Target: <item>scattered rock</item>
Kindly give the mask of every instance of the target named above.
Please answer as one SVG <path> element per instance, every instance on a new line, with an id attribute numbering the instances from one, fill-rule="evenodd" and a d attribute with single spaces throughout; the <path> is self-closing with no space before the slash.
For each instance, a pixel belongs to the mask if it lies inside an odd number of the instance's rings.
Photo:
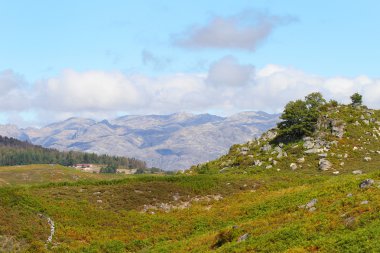
<path id="1" fill-rule="evenodd" d="M 173 210 L 178 209 L 180 210 L 188 208 L 192 205 L 192 202 L 204 202 L 208 203 L 211 201 L 218 201 L 224 198 L 220 195 L 218 194 L 216 195 L 196 196 L 192 198 L 187 201 L 180 201 L 180 196 L 178 195 L 176 199 L 177 199 L 177 201 L 165 203 L 149 204 L 147 204 L 143 205 L 142 213 L 149 213 L 154 214 L 156 210 L 162 211 L 167 213 Z M 210 210 L 212 206 L 208 205 L 204 208 L 207 210 Z M 243 186 L 246 187 L 247 185 Z M 175 194 L 173 198 L 174 200 L 174 198 Z"/>
<path id="2" fill-rule="evenodd" d="M 314 143 L 312 141 L 308 140 L 303 144 L 303 147 L 306 149 L 312 149 L 314 147 Z"/>
<path id="3" fill-rule="evenodd" d="M 332 166 L 331 162 L 324 158 L 323 158 L 319 160 L 319 169 L 323 171 L 325 171 L 329 170 Z"/>
<path id="4" fill-rule="evenodd" d="M 267 168 L 265 169 L 270 169 L 274 166 L 271 165 L 269 165 L 265 167 Z"/>
<path id="5" fill-rule="evenodd" d="M 296 165 L 298 164 L 292 163 L 291 162 L 290 167 L 292 170 L 296 170 L 298 166 Z"/>
<path id="6" fill-rule="evenodd" d="M 55 226 L 54 222 L 51 218 L 44 215 L 40 213 L 40 214 L 37 215 L 42 218 L 46 218 L 48 223 L 50 227 L 50 234 L 47 240 L 47 243 L 51 243 L 55 232 Z"/>
<path id="7" fill-rule="evenodd" d="M 310 201 L 305 205 L 298 206 L 300 207 L 298 208 L 303 208 L 309 210 L 310 212 L 314 212 L 316 210 L 315 206 L 317 202 L 317 199 L 313 199 Z"/>
<path id="8" fill-rule="evenodd" d="M 269 140 L 269 141 L 273 139 L 277 136 L 277 131 L 273 130 L 270 130 L 268 131 L 262 135 L 261 139 L 265 140 L 263 141 Z"/>
<path id="9" fill-rule="evenodd" d="M 305 162 L 305 158 L 303 157 L 299 158 L 297 160 L 298 163 L 304 163 Z"/>
<path id="10" fill-rule="evenodd" d="M 372 160 L 372 158 L 370 157 L 364 157 L 364 161 L 367 161 L 368 162 Z"/>
<path id="11" fill-rule="evenodd" d="M 372 179 L 366 179 L 360 183 L 359 186 L 361 188 L 367 188 L 371 186 L 374 182 L 374 180 Z"/>
<path id="12" fill-rule="evenodd" d="M 362 201 L 360 203 L 361 205 L 365 205 L 369 204 L 369 201 L 367 200 Z"/>
<path id="13" fill-rule="evenodd" d="M 173 194 L 173 200 L 175 201 L 179 201 L 180 197 L 181 198 L 179 194 L 177 192 L 174 196 Z"/>
<path id="14" fill-rule="evenodd" d="M 344 134 L 345 124 L 341 121 L 336 120 L 332 120 L 330 121 L 331 129 L 331 133 L 337 137 L 340 138 L 342 138 Z"/>
<path id="15" fill-rule="evenodd" d="M 325 158 L 329 155 L 326 153 L 322 153 L 317 155 L 320 157 Z"/>
<path id="16" fill-rule="evenodd" d="M 262 147 L 261 148 L 262 151 L 267 152 L 271 150 L 272 148 L 270 144 L 267 144 Z"/>
<path id="17" fill-rule="evenodd" d="M 355 222 L 355 218 L 353 217 L 349 217 L 347 218 L 346 218 L 344 222 L 345 226 L 349 227 L 353 226 Z"/>
<path id="18" fill-rule="evenodd" d="M 315 148 L 314 148 L 304 151 L 304 153 L 309 154 L 313 154 L 323 152 L 323 149 Z"/>
<path id="19" fill-rule="evenodd" d="M 362 174 L 362 170 L 356 170 L 352 171 L 353 174 L 356 175 Z"/>
<path id="20" fill-rule="evenodd" d="M 249 148 L 247 147 L 243 147 L 242 146 L 241 151 L 246 152 L 250 151 L 249 150 Z"/>
<path id="21" fill-rule="evenodd" d="M 309 202 L 307 203 L 305 207 L 308 208 L 314 207 L 317 202 L 317 201 L 316 197 L 315 199 L 313 199 Z"/>
<path id="22" fill-rule="evenodd" d="M 333 174 L 335 175 L 337 175 L 341 172 L 337 171 L 334 171 Z"/>
<path id="23" fill-rule="evenodd" d="M 238 238 L 237 242 L 240 242 L 245 241 L 249 238 L 250 234 L 248 233 L 246 233 L 244 234 Z"/>
<path id="24" fill-rule="evenodd" d="M 47 220 L 50 227 L 50 234 L 47 240 L 48 243 L 51 243 L 53 238 L 53 236 L 55 232 L 55 225 L 53 220 L 49 217 L 47 217 Z"/>
<path id="25" fill-rule="evenodd" d="M 352 197 L 353 195 L 354 194 L 350 193 L 345 196 L 347 197 Z"/>
<path id="26" fill-rule="evenodd" d="M 103 203 L 103 201 L 99 199 L 98 198 L 97 203 Z"/>

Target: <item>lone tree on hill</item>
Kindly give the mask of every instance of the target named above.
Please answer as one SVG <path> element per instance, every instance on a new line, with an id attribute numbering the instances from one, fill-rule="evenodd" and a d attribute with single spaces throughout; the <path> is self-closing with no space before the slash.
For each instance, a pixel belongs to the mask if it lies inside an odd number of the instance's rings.
<path id="1" fill-rule="evenodd" d="M 352 104 L 353 106 L 357 106 L 362 105 L 362 95 L 358 94 L 360 93 L 355 93 L 349 98 L 351 98 Z"/>
<path id="2" fill-rule="evenodd" d="M 285 107 L 284 111 L 280 117 L 283 120 L 277 124 L 279 132 L 278 140 L 285 141 L 290 141 L 298 139 L 303 137 L 303 136 L 312 134 L 315 130 L 319 114 L 320 109 L 326 102 L 321 93 L 315 92 L 306 96 L 304 100 L 290 101 Z"/>

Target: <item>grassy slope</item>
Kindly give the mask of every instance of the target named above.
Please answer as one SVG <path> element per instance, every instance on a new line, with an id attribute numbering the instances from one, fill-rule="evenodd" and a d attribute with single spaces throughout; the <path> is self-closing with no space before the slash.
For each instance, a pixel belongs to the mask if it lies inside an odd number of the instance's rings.
<path id="1" fill-rule="evenodd" d="M 46 219 L 39 217 L 39 212 L 55 220 L 56 230 L 52 244 L 48 245 L 49 251 L 60 252 L 205 252 L 366 252 L 380 251 L 380 186 L 380 155 L 374 151 L 380 150 L 379 143 L 371 134 L 380 127 L 376 123 L 364 124 L 360 119 L 361 115 L 367 116 L 366 111 L 343 106 L 337 113 L 334 109 L 328 113 L 329 117 L 343 119 L 347 124 L 345 137 L 341 139 L 330 138 L 339 142 L 327 153 L 334 169 L 324 172 L 318 170 L 318 155 L 305 155 L 305 162 L 293 172 L 288 165 L 303 155 L 302 142 L 289 144 L 284 147 L 289 157 L 278 159 L 278 163 L 273 169 L 264 169 L 266 164 L 260 167 L 252 165 L 254 159 L 267 160 L 271 155 L 260 151 L 255 143 L 234 146 L 227 155 L 205 165 L 209 174 L 203 175 L 159 176 L 135 176 L 111 180 L 97 179 L 81 181 L 68 173 L 62 180 L 72 181 L 64 184 L 57 179 L 55 183 L 6 187 L 0 188 L 0 241 L 5 246 L 13 245 L 24 250 L 40 252 L 45 249 L 45 242 L 50 233 Z M 181 200 L 187 201 L 195 197 L 222 194 L 223 200 L 191 201 L 191 207 L 181 210 L 142 212 L 145 204 L 158 205 L 162 203 L 178 204 Z M 315 211 L 311 212 L 298 206 L 308 203 L 313 197 L 318 200 Z M 373 178 L 376 183 L 371 187 L 362 190 L 357 185 L 366 178 Z M 352 175 L 352 170 L 363 169 L 364 175 Z M 249 236 L 246 241 L 238 242 L 238 238 L 248 232 Z M 248 154 L 242 154 L 237 150 L 242 147 L 249 147 Z M 228 164 L 229 173 L 217 173 Z M 362 159 L 368 155 L 373 159 L 368 163 Z M 369 117 L 380 119 L 379 111 Z M 204 167 L 200 166 L 192 172 L 204 171 Z M 358 119 L 360 126 L 352 125 Z M 334 175 L 332 171 L 339 171 L 340 175 Z M 16 185 L 24 180 L 11 182 Z M 174 200 L 174 196 L 180 196 L 180 200 Z M 42 176 L 49 181 L 50 176 Z M 366 199 L 369 204 L 361 204 Z M 352 147 L 359 147 L 354 152 Z M 342 157 L 347 152 L 348 158 Z"/>

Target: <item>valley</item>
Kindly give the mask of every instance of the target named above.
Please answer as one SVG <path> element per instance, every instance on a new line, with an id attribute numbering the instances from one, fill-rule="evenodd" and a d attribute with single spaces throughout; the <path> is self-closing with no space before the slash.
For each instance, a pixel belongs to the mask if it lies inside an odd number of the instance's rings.
<path id="1" fill-rule="evenodd" d="M 339 105 L 327 103 L 320 111 L 314 132 L 309 136 L 285 142 L 277 142 L 282 130 L 272 129 L 258 138 L 245 143 L 233 145 L 227 154 L 213 161 L 195 165 L 183 173 L 179 172 L 175 175 L 152 175 L 94 174 L 82 172 L 60 166 L 40 165 L 1 167 L 0 211 L 3 218 L 0 222 L 2 251 L 18 252 L 364 252 L 375 252 L 380 249 L 379 241 L 380 179 L 380 151 L 378 139 L 380 135 L 380 111 L 368 109 L 364 106 Z M 50 242 L 51 230 L 54 221 L 54 232 Z"/>

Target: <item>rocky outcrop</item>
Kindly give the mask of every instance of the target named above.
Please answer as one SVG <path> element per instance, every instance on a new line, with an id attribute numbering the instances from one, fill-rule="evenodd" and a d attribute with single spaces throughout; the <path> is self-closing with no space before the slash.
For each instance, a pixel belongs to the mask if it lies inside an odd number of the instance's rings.
<path id="1" fill-rule="evenodd" d="M 319 118 L 318 122 L 317 123 L 317 129 L 321 131 L 325 130 L 329 130 L 331 133 L 333 135 L 339 138 L 342 138 L 344 134 L 345 128 L 345 124 L 343 121 L 335 119 L 332 119 L 326 116 Z"/>

